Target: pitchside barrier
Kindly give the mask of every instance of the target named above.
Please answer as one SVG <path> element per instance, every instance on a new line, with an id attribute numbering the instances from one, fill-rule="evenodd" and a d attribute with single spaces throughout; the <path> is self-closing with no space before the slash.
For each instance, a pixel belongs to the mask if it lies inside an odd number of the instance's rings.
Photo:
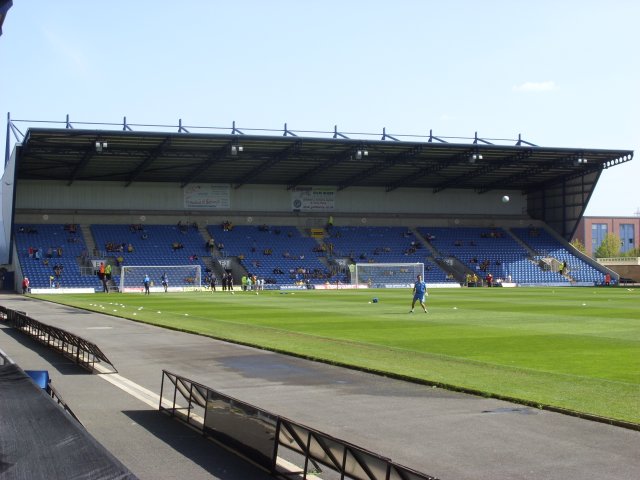
<path id="1" fill-rule="evenodd" d="M 109 366 L 114 374 L 117 370 L 113 364 L 100 349 L 97 345 L 67 331 L 37 321 L 29 317 L 23 312 L 16 311 L 0 306 L 0 319 L 4 321 L 11 326 L 30 336 L 36 340 L 58 351 L 75 362 L 79 365 L 91 371 L 95 369 L 96 363 L 103 363 Z"/>
<path id="2" fill-rule="evenodd" d="M 320 474 L 321 466 L 339 474 L 340 478 L 358 480 L 438 480 L 434 477 L 398 464 L 387 458 L 327 434 L 223 394 L 179 375 L 163 370 L 162 375 L 159 410 L 179 419 L 195 428 L 205 435 L 253 462 L 278 478 L 288 478 L 301 476 L 305 480 L 310 474 L 310 463 L 314 467 L 312 472 Z M 285 456 L 292 459 L 295 463 L 284 460 Z M 165 385 L 168 391 L 166 396 L 172 400 L 165 399 Z"/>

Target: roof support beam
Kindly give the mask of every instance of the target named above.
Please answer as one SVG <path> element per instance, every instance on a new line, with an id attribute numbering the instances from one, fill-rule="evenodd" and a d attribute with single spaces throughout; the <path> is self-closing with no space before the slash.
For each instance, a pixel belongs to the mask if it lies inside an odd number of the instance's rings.
<path id="1" fill-rule="evenodd" d="M 590 174 L 596 173 L 600 174 L 605 167 L 601 165 L 594 165 L 586 169 L 575 172 L 573 172 L 557 178 L 551 181 L 545 181 L 543 186 L 540 183 L 532 185 L 525 190 L 525 193 L 542 189 L 543 187 L 546 188 L 566 183 L 566 182 L 577 178 L 584 177 Z"/>
<path id="2" fill-rule="evenodd" d="M 526 170 L 502 179 L 497 180 L 480 188 L 475 189 L 476 192 L 482 194 L 501 186 L 508 185 L 520 180 L 529 178 L 540 173 L 547 171 L 553 168 L 553 163 L 534 165 L 533 167 Z"/>
<path id="3" fill-rule="evenodd" d="M 326 170 L 343 161 L 349 160 L 352 156 L 354 152 L 354 148 L 351 148 L 332 156 L 326 161 L 316 167 L 306 171 L 292 180 L 288 181 L 287 190 L 291 190 L 311 179 L 318 173 Z"/>
<path id="4" fill-rule="evenodd" d="M 151 164 L 156 159 L 170 146 L 171 142 L 171 137 L 167 135 L 163 140 L 157 147 L 148 154 L 146 158 L 136 169 L 130 177 L 125 186 L 127 187 L 131 185 L 138 177 L 141 173 L 145 171 Z"/>
<path id="5" fill-rule="evenodd" d="M 429 174 L 435 173 L 463 161 L 468 161 L 469 155 L 476 149 L 469 149 L 471 150 L 466 150 L 462 153 L 455 155 L 448 159 L 429 164 L 391 184 L 387 185 L 385 191 L 389 192 L 403 186 L 410 186 L 413 180 L 423 177 Z"/>
<path id="6" fill-rule="evenodd" d="M 234 182 L 233 188 L 236 189 L 249 182 L 265 170 L 270 168 L 274 165 L 285 159 L 290 155 L 294 153 L 299 152 L 302 146 L 303 142 L 302 140 L 298 140 L 265 162 L 255 168 Z"/>
<path id="7" fill-rule="evenodd" d="M 338 186 L 338 191 L 345 189 L 373 175 L 392 167 L 398 163 L 415 157 L 421 153 L 423 148 L 420 144 L 404 152 L 402 152 L 394 156 L 384 158 L 383 161 L 347 179 Z"/>
<path id="8" fill-rule="evenodd" d="M 220 162 L 226 158 L 226 154 L 230 151 L 230 148 L 233 142 L 228 142 L 225 146 L 210 153 L 206 159 L 202 162 L 187 175 L 181 179 L 181 189 L 197 178 L 197 176 L 201 174 L 214 165 Z"/>
<path id="9" fill-rule="evenodd" d="M 530 148 L 522 152 L 518 152 L 516 155 L 512 155 L 501 160 L 481 165 L 472 172 L 458 176 L 440 184 L 433 189 L 433 193 L 437 193 L 451 187 L 454 187 L 466 178 L 476 178 L 499 170 L 515 161 L 521 161 L 525 160 L 531 156 L 533 152 Z"/>
<path id="10" fill-rule="evenodd" d="M 95 148 L 89 147 L 85 152 L 81 160 L 76 166 L 70 176 L 67 186 L 71 185 L 89 162 L 93 156 L 95 152 Z M 94 142 L 92 142 L 93 147 Z"/>

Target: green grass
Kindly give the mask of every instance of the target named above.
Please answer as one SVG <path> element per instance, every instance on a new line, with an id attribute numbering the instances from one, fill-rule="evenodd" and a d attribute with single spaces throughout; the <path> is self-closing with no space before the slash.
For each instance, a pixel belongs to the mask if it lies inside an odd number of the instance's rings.
<path id="1" fill-rule="evenodd" d="M 412 293 L 404 290 L 370 290 L 263 292 L 258 296 L 248 293 L 197 292 L 180 294 L 43 295 L 38 298 L 158 325 L 386 374 L 478 392 L 482 394 L 518 400 L 529 405 L 548 406 L 632 423 L 640 425 L 640 290 L 621 288 L 531 288 L 495 289 L 432 289 L 428 298 L 429 314 L 425 315 L 418 307 L 414 314 L 408 314 Z M 373 297 L 379 297 L 379 303 L 370 303 Z"/>

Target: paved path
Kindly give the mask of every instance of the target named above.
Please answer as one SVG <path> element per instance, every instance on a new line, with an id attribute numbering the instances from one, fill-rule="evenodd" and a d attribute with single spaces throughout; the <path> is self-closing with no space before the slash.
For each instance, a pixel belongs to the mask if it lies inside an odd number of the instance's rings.
<path id="1" fill-rule="evenodd" d="M 120 375 L 158 395 L 163 367 L 219 391 L 386 456 L 399 463 L 445 480 L 487 479 L 498 480 L 583 480 L 587 478 L 626 480 L 640 478 L 640 432 L 524 407 L 499 400 L 482 398 L 409 383 L 150 326 L 12 295 L 0 297 L 0 305 L 27 312 L 32 318 L 72 332 L 97 344 L 116 366 Z M 268 477 L 180 424 L 98 376 L 85 373 L 62 357 L 9 328 L 0 328 L 0 347 L 24 369 L 48 369 L 55 386 L 93 435 L 141 479 L 205 478 L 254 480 Z"/>

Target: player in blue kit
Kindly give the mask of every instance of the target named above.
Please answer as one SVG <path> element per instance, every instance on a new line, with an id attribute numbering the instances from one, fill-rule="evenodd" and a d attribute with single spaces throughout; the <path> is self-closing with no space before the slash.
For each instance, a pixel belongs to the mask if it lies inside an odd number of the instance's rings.
<path id="1" fill-rule="evenodd" d="M 417 275 L 417 280 L 414 285 L 413 290 L 413 299 L 410 312 L 408 313 L 413 313 L 416 302 L 418 300 L 425 313 L 428 313 L 426 308 L 425 301 L 425 296 L 428 295 L 427 290 L 427 285 L 422 279 L 422 275 Z"/>

